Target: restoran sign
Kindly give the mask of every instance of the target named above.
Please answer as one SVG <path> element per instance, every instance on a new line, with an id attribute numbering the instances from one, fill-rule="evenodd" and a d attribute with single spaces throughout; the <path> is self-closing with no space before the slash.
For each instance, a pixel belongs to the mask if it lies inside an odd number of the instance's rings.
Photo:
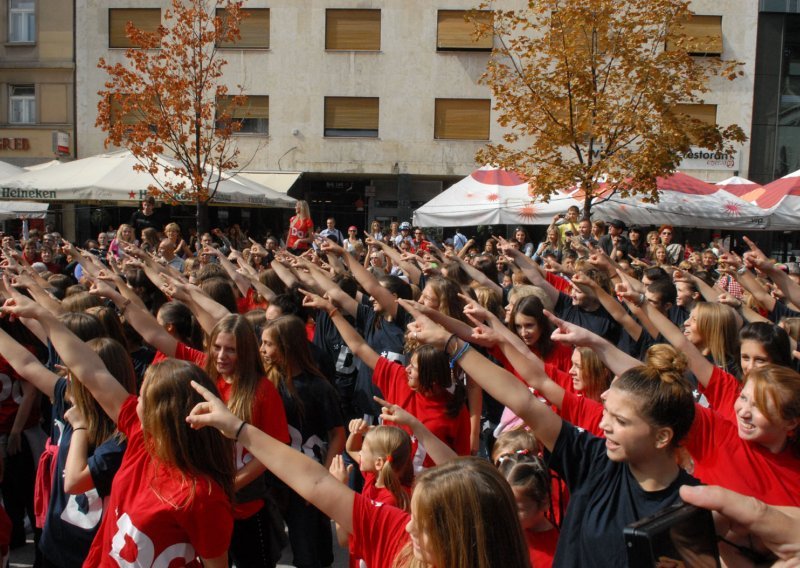
<path id="1" fill-rule="evenodd" d="M 681 170 L 698 170 L 739 171 L 739 152 L 734 152 L 730 153 L 726 152 L 715 152 L 707 149 L 696 147 L 692 147 L 684 156 L 678 167 Z"/>

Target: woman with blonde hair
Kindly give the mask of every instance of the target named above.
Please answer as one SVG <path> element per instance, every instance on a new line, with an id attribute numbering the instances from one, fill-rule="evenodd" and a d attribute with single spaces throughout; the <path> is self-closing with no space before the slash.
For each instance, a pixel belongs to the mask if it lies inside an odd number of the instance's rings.
<path id="1" fill-rule="evenodd" d="M 295 216 L 291 217 L 286 242 L 287 249 L 293 254 L 298 255 L 309 249 L 313 240 L 313 222 L 311 218 L 309 206 L 305 200 L 298 200 L 295 207 Z"/>
<path id="2" fill-rule="evenodd" d="M 124 254 L 124 246 L 131 244 L 136 245 L 135 233 L 133 227 L 127 224 L 121 224 L 117 229 L 114 239 L 111 242 L 109 246 L 109 252 L 113 253 L 116 258 L 118 258 Z"/>
<path id="3" fill-rule="evenodd" d="M 270 464 L 270 470 L 306 500 L 330 516 L 361 543 L 354 553 L 372 568 L 461 567 L 489 568 L 497 566 L 529 567 L 529 562 L 512 492 L 508 484 L 490 464 L 477 458 L 460 458 L 425 471 L 415 481 L 410 514 L 391 506 L 375 503 L 352 491 L 311 458 L 289 448 L 233 416 L 213 394 L 198 385 L 197 389 L 207 401 L 195 407 L 187 419 L 193 427 L 213 426 L 232 439 L 239 430 L 239 438 L 260 459 Z M 476 522 L 476 519 L 491 519 L 491 522 Z"/>

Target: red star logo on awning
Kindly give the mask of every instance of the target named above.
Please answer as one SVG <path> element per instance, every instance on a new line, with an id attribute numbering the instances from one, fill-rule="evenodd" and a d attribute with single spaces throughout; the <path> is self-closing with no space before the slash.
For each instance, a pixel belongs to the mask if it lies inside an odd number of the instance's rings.
<path id="1" fill-rule="evenodd" d="M 129 194 L 129 199 L 135 199 L 136 195 L 137 194 L 133 191 L 130 191 Z"/>

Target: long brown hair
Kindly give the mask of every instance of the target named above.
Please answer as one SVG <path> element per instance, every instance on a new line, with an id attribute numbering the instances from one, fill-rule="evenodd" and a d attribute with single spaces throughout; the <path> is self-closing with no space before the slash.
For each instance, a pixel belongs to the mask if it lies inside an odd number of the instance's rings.
<path id="1" fill-rule="evenodd" d="M 86 421 L 87 437 L 90 446 L 96 447 L 103 443 L 117 433 L 116 425 L 106 414 L 87 388 L 81 382 L 72 380 L 68 385 L 68 395 Z M 131 394 L 136 393 L 136 377 L 131 360 L 126 348 L 116 340 L 105 337 L 91 339 L 87 344 L 101 359 L 112 376 Z"/>
<path id="2" fill-rule="evenodd" d="M 229 333 L 235 337 L 237 361 L 236 369 L 232 378 L 232 389 L 230 398 L 227 402 L 229 409 L 238 417 L 247 422 L 252 422 L 253 407 L 259 382 L 264 375 L 264 371 L 259 352 L 254 330 L 248 320 L 243 316 L 236 314 L 232 314 L 219 321 L 210 334 L 208 345 L 206 363 L 206 371 L 211 379 L 215 382 L 219 377 L 215 360 L 212 354 L 213 345 L 220 333 Z"/>
<path id="3" fill-rule="evenodd" d="M 299 419 L 303 420 L 303 406 L 302 401 L 298 395 L 293 382 L 292 370 L 298 371 L 327 380 L 317 366 L 311 354 L 306 333 L 305 325 L 301 319 L 293 315 L 285 315 L 265 323 L 264 331 L 276 345 L 279 353 L 279 359 L 267 365 L 267 376 L 279 391 L 285 391 L 295 405 Z"/>
<path id="4" fill-rule="evenodd" d="M 414 493 L 413 519 L 422 534 L 427 537 L 428 545 L 435 556 L 433 565 L 450 568 L 494 568 L 498 566 L 529 567 L 529 555 L 517 513 L 517 506 L 509 485 L 496 469 L 483 459 L 464 457 L 427 470 L 417 477 Z M 421 568 L 429 565 L 413 557 L 413 545 L 409 542 L 394 560 L 394 568 Z"/>
<path id="5" fill-rule="evenodd" d="M 191 485 L 191 492 L 184 503 L 170 503 L 176 508 L 186 507 L 193 500 L 198 478 L 206 478 L 219 484 L 232 499 L 235 464 L 232 458 L 235 444 L 213 428 L 191 429 L 184 420 L 196 405 L 205 401 L 190 385 L 191 380 L 199 383 L 215 395 L 220 396 L 215 384 L 202 369 L 186 361 L 167 359 L 148 368 L 140 394 L 142 409 L 142 426 L 145 445 L 156 467 L 171 466 L 179 470 L 183 480 Z M 158 493 L 159 487 L 152 487 Z"/>

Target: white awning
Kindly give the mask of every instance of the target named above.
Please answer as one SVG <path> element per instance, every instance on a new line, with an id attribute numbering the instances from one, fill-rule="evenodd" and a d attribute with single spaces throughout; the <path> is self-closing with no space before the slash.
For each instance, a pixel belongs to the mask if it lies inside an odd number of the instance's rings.
<path id="1" fill-rule="evenodd" d="M 242 171 L 237 174 L 271 189 L 276 192 L 286 194 L 301 176 L 302 172 L 254 172 Z"/>

